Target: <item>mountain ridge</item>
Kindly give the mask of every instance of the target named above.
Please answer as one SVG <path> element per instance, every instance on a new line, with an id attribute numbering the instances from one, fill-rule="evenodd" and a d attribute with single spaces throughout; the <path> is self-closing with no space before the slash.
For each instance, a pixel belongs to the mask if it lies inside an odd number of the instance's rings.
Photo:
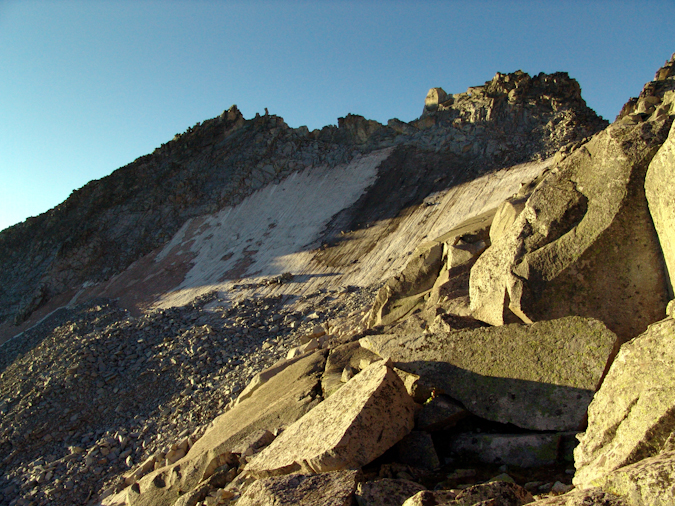
<path id="1" fill-rule="evenodd" d="M 425 151 L 438 149 L 457 158 L 460 166 L 480 164 L 482 172 L 493 170 L 501 164 L 527 161 L 529 154 L 550 155 L 564 144 L 587 136 L 606 124 L 587 108 L 581 97 L 579 85 L 564 73 L 531 77 L 519 71 L 512 74 L 498 74 L 484 85 L 453 96 L 453 103 L 408 124 L 393 119 L 386 126 L 353 114 L 339 119 L 338 124 L 310 132 L 304 127 L 292 130 L 278 117 L 264 115 L 246 121 L 235 106 L 218 117 L 195 125 L 149 154 L 76 191 L 62 204 L 44 214 L 0 232 L 0 261 L 4 266 L 0 278 L 0 321 L 11 319 L 18 325 L 48 300 L 86 282 L 101 282 L 169 239 L 188 218 L 213 212 L 227 204 L 232 205 L 270 181 L 277 181 L 298 170 L 319 164 L 334 165 L 352 160 L 355 152 L 366 152 L 391 145 L 408 144 Z M 526 131 L 531 139 L 531 128 L 541 128 L 537 147 L 530 145 L 518 132 Z M 467 125 L 480 129 L 482 125 L 492 125 L 490 134 L 481 140 L 481 132 L 463 132 Z M 466 133 L 482 141 L 480 153 L 467 139 Z"/>

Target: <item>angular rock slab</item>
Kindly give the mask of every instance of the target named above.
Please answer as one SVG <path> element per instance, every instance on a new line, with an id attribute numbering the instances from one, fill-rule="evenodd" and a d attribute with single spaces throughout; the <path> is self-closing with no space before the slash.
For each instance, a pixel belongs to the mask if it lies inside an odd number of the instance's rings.
<path id="1" fill-rule="evenodd" d="M 646 175 L 645 186 L 646 195 L 665 261 L 669 278 L 670 294 L 673 295 L 673 288 L 675 284 L 675 187 L 673 183 L 675 179 L 675 123 L 674 123 L 666 140 L 652 160 Z"/>
<path id="2" fill-rule="evenodd" d="M 191 448 L 185 457 L 174 464 L 154 471 L 145 476 L 138 482 L 140 494 L 134 493 L 131 487 L 125 490 L 127 504 L 131 506 L 170 506 L 179 498 L 179 490 L 186 492 L 191 491 L 217 467 L 231 451 L 240 445 L 252 434 L 263 429 L 272 431 L 294 422 L 306 413 L 316 404 L 313 395 L 319 387 L 321 374 L 325 365 L 325 358 L 320 351 L 303 358 L 292 364 L 259 386 L 252 395 L 213 421 L 211 427 Z"/>
<path id="3" fill-rule="evenodd" d="M 259 480 L 250 485 L 246 491 L 236 503 L 240 506 L 282 506 L 286 505 L 321 506 L 351 506 L 359 477 L 360 471 L 338 471 L 316 475 L 294 474 L 285 476 L 271 477 Z"/>
<path id="4" fill-rule="evenodd" d="M 667 299 L 667 284 L 661 251 L 645 196 L 644 183 L 648 165 L 667 137 L 672 119 L 666 115 L 637 125 L 615 124 L 597 134 L 556 166 L 534 191 L 512 226 L 487 249 L 472 268 L 470 280 L 470 297 L 473 316 L 493 325 L 502 325 L 509 310 L 525 322 L 548 320 L 574 314 L 598 318 L 625 341 L 645 330 L 649 324 L 662 318 Z"/>
<path id="5" fill-rule="evenodd" d="M 299 471 L 313 473 L 359 468 L 379 456 L 410 432 L 413 428 L 415 404 L 397 374 L 382 360 L 367 367 L 331 396 L 288 428 L 269 446 L 254 457 L 247 466 L 247 471 L 255 476 L 261 477 L 291 473 Z"/>
<path id="6" fill-rule="evenodd" d="M 624 498 L 632 505 L 669 506 L 675 504 L 675 451 L 669 451 L 619 469 L 610 474 L 603 485 L 603 489 L 608 492 Z"/>
<path id="7" fill-rule="evenodd" d="M 568 317 L 557 320 L 540 322 L 531 325 L 513 324 L 505 326 L 410 336 L 375 335 L 361 338 L 361 345 L 385 358 L 390 358 L 398 368 L 419 375 L 425 383 L 459 401 L 471 412 L 483 418 L 503 423 L 512 423 L 520 427 L 535 430 L 577 431 L 585 421 L 587 408 L 600 382 L 608 361 L 614 354 L 618 338 L 600 322 L 589 318 Z"/>
<path id="8" fill-rule="evenodd" d="M 668 440 L 675 431 L 675 320 L 669 318 L 650 326 L 645 333 L 622 346 L 605 379 L 589 408 L 588 429 L 579 437 L 580 443 L 574 451 L 576 471 L 574 482 L 576 486 L 585 488 L 602 485 L 608 474 L 615 470 L 655 455 L 669 446 Z"/>
<path id="9" fill-rule="evenodd" d="M 386 325 L 405 315 L 417 304 L 423 294 L 433 287 L 442 265 L 442 258 L 443 248 L 441 244 L 431 241 L 417 247 L 412 256 L 401 273 L 389 279 L 383 287 L 378 291 L 368 318 L 368 326 Z"/>

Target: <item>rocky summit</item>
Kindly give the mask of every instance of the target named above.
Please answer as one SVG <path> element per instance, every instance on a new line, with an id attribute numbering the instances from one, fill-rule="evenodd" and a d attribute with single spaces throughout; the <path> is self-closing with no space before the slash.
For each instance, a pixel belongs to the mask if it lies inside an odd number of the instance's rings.
<path id="1" fill-rule="evenodd" d="M 352 114 L 323 129 L 291 128 L 272 114 L 245 119 L 236 106 L 187 130 L 149 154 L 78 190 L 57 208 L 0 232 L 0 505 L 195 506 L 199 505 L 490 506 L 672 506 L 675 502 L 675 201 L 675 54 L 610 125 L 585 105 L 579 84 L 566 74 L 497 73 L 492 80 L 458 94 L 431 87 L 419 118 L 408 123 L 393 118 L 385 125 Z"/>

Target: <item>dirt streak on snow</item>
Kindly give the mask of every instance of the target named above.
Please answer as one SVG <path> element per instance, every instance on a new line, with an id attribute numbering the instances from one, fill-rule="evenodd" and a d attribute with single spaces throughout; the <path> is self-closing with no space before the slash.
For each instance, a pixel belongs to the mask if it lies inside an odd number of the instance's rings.
<path id="1" fill-rule="evenodd" d="M 320 262 L 316 260 L 322 233 L 326 225 L 335 214 L 353 205 L 376 179 L 378 166 L 392 151 L 388 149 L 357 158 L 349 164 L 335 168 L 319 167 L 296 174 L 279 184 L 263 188 L 234 207 L 229 207 L 213 215 L 199 218 L 199 223 L 187 223 L 157 257 L 158 261 L 178 253 L 194 260 L 191 268 L 179 286 L 159 299 L 157 306 L 166 307 L 186 304 L 200 294 L 214 290 L 226 291 L 235 283 L 252 284 L 284 272 L 290 272 L 296 277 L 292 283 L 243 289 L 237 293 L 236 298 L 284 293 L 299 295 L 323 288 L 334 288 L 348 284 L 364 286 L 383 280 L 401 271 L 407 261 L 407 253 L 412 252 L 420 242 L 440 236 L 465 220 L 494 208 L 518 190 L 521 184 L 534 178 L 550 165 L 550 160 L 519 165 L 487 175 L 430 196 L 426 200 L 430 205 L 423 204 L 414 209 L 395 227 L 390 226 L 392 219 L 374 223 L 346 243 L 340 251 L 341 256 L 347 251 L 349 259 L 343 262 Z M 376 237 L 375 247 L 368 249 L 364 243 L 372 243 Z"/>
<path id="2" fill-rule="evenodd" d="M 270 277 L 287 271 L 296 272 L 305 266 L 307 260 L 302 260 L 296 255 L 313 248 L 321 233 L 332 217 L 341 210 L 351 206 L 377 178 L 377 166 L 392 152 L 392 147 L 355 158 L 350 163 L 332 168 L 325 166 L 315 167 L 292 175 L 280 183 L 267 186 L 248 197 L 236 207 L 228 207 L 213 215 L 203 218 L 198 231 L 191 236 L 192 243 L 189 249 L 184 247 L 186 232 L 192 225 L 188 221 L 157 257 L 158 262 L 181 251 L 192 255 L 192 267 L 176 290 L 162 299 L 159 306 L 183 304 L 205 290 L 224 289 L 231 280 L 249 276 Z"/>

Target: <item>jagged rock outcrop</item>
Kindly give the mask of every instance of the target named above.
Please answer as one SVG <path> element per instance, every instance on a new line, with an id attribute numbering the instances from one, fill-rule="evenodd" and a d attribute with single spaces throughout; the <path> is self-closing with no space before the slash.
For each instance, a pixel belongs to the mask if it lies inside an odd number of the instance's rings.
<path id="1" fill-rule="evenodd" d="M 469 314 L 468 289 L 468 276 L 470 268 L 489 243 L 488 234 L 495 212 L 491 210 L 485 213 L 475 216 L 437 237 L 418 246 L 402 272 L 387 280 L 378 293 L 368 315 L 367 322 L 369 326 L 389 325 L 413 311 L 423 307 L 431 311 L 435 317 L 437 308 L 442 308 L 454 314 L 465 316 Z"/>
<path id="2" fill-rule="evenodd" d="M 361 345 L 385 358 L 390 358 L 398 368 L 418 375 L 425 384 L 459 401 L 471 412 L 486 419 L 536 430 L 578 430 L 584 422 L 587 408 L 600 382 L 608 361 L 616 351 L 617 337 L 599 321 L 577 317 L 569 317 L 563 319 L 536 323 L 531 325 L 512 324 L 504 326 L 432 334 L 367 336 L 361 339 Z"/>
<path id="3" fill-rule="evenodd" d="M 668 115 L 653 113 L 646 121 L 633 125 L 622 122 L 615 123 L 573 152 L 543 179 L 510 229 L 485 252 L 472 269 L 470 283 L 471 306 L 475 317 L 494 325 L 504 324 L 505 312 L 509 310 L 526 322 L 557 318 L 573 314 L 598 318 L 625 340 L 635 336 L 660 317 L 668 299 L 661 252 L 645 197 L 644 180 L 649 163 L 666 139 L 673 119 Z"/>

